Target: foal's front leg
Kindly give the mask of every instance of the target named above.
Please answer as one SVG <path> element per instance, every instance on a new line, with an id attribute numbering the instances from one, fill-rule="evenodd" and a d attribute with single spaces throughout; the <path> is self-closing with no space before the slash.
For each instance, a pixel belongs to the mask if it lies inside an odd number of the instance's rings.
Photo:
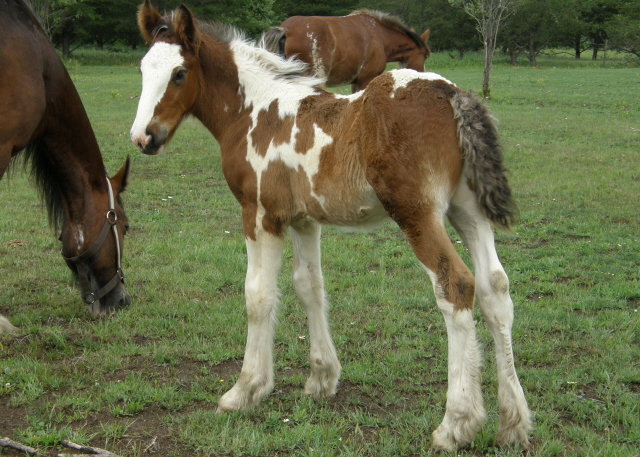
<path id="1" fill-rule="evenodd" d="M 245 285 L 246 305 L 248 324 L 248 333 L 244 359 L 240 376 L 234 387 L 221 397 L 217 411 L 219 412 L 239 410 L 252 408 L 271 393 L 274 385 L 273 362 L 273 349 L 274 329 L 278 300 L 277 277 L 280 266 L 283 247 L 283 239 L 268 233 L 260 228 L 256 233 L 256 240 L 246 239 L 248 263 Z"/>
<path id="2" fill-rule="evenodd" d="M 335 394 L 341 369 L 330 334 L 327 313 L 328 308 L 325 295 L 320 258 L 320 224 L 314 223 L 308 223 L 291 229 L 294 254 L 294 262 L 293 281 L 297 295 L 307 315 L 310 335 L 310 365 L 311 373 L 305 386 L 305 394 L 318 398 L 327 398 Z"/>

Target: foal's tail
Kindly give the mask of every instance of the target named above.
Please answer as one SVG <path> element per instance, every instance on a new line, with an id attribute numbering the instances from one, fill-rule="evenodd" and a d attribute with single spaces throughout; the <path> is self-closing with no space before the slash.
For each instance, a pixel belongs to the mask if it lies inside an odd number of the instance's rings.
<path id="1" fill-rule="evenodd" d="M 286 38 L 285 32 L 283 28 L 279 27 L 273 27 L 263 34 L 261 40 L 261 47 L 273 53 L 281 55 L 283 57 L 285 57 L 285 49 L 284 49 Z"/>
<path id="2" fill-rule="evenodd" d="M 458 126 L 458 138 L 465 162 L 465 173 L 470 182 L 471 189 L 475 192 L 478 202 L 484 213 L 498 228 L 507 229 L 515 221 L 517 211 L 505 173 L 501 148 L 498 139 L 496 126 L 493 118 L 479 98 L 474 94 L 460 91 L 450 100 Z"/>

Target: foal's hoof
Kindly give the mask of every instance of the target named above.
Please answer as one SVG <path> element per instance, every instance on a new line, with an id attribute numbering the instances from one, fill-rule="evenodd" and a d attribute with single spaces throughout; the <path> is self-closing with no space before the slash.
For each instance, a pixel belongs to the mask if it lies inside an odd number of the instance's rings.
<path id="1" fill-rule="evenodd" d="M 17 333 L 18 329 L 11 324 L 4 316 L 0 316 L 0 334 L 3 333 Z"/>

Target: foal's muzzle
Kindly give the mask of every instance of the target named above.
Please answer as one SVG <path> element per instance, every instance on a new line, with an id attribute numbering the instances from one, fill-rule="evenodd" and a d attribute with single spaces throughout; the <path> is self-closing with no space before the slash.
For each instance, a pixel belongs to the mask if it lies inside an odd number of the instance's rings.
<path id="1" fill-rule="evenodd" d="M 132 141 L 139 151 L 147 155 L 155 155 L 161 152 L 167 140 L 168 132 L 165 127 L 149 128 L 149 127 L 145 130 L 144 135 L 140 134 L 132 138 Z"/>

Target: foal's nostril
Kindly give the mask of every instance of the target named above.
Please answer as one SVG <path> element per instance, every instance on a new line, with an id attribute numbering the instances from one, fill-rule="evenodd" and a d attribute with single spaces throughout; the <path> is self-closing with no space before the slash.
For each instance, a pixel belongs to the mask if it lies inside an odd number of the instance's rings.
<path id="1" fill-rule="evenodd" d="M 150 145 L 156 145 L 156 136 L 153 131 L 147 130 L 146 129 L 145 133 L 147 136 L 148 140 L 147 144 Z"/>

